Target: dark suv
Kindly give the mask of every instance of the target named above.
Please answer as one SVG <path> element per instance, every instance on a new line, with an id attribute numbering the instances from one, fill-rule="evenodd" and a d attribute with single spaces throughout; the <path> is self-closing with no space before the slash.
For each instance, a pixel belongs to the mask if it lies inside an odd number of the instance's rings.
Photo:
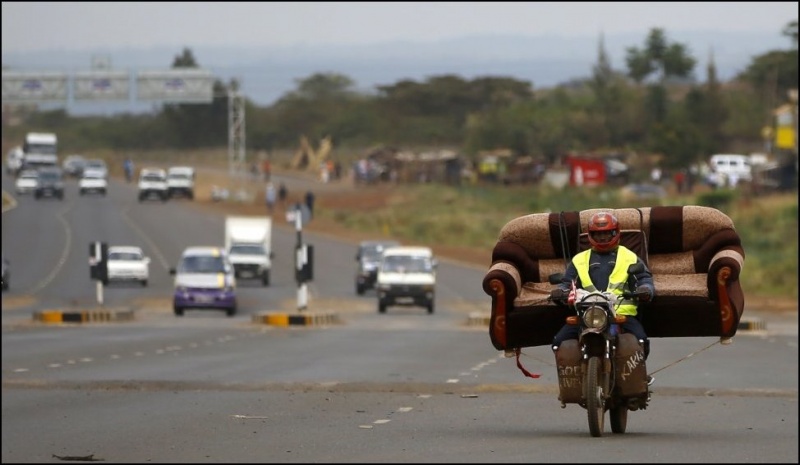
<path id="1" fill-rule="evenodd" d="M 64 192 L 63 173 L 61 169 L 57 167 L 43 167 L 38 169 L 39 175 L 38 180 L 38 184 L 34 192 L 34 196 L 37 200 L 43 197 L 54 197 L 63 200 L 64 196 Z"/>
<path id="2" fill-rule="evenodd" d="M 355 281 L 355 287 L 357 295 L 362 295 L 366 290 L 374 288 L 377 275 L 377 271 L 383 250 L 392 247 L 401 245 L 396 241 L 384 240 L 361 241 L 355 258 L 358 263 L 358 265 Z"/>

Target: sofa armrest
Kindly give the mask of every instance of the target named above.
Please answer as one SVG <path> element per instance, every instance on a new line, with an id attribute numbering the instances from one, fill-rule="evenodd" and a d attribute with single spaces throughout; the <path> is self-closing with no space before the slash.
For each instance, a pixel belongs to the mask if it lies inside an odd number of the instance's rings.
<path id="1" fill-rule="evenodd" d="M 721 268 L 726 267 L 730 268 L 730 275 L 726 278 L 730 281 L 737 281 L 742 268 L 743 267 L 744 257 L 739 251 L 731 249 L 724 249 L 717 252 L 711 259 L 708 272 L 710 274 L 716 275 Z"/>
<path id="2" fill-rule="evenodd" d="M 483 290 L 492 297 L 490 321 L 490 339 L 495 348 L 499 350 L 505 350 L 507 346 L 506 319 L 508 310 L 513 308 L 513 303 L 519 293 L 521 286 L 521 277 L 519 271 L 514 265 L 507 262 L 496 262 L 490 268 L 483 280 Z"/>
<path id="3" fill-rule="evenodd" d="M 744 309 L 744 295 L 739 280 L 744 259 L 743 255 L 736 250 L 724 249 L 716 253 L 712 258 L 709 266 L 708 281 L 709 297 L 719 304 L 721 327 L 721 337 L 730 338 L 735 334 Z"/>

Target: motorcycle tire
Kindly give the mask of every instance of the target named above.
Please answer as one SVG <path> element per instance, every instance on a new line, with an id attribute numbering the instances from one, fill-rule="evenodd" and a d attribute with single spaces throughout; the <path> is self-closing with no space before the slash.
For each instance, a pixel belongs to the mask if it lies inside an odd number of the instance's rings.
<path id="1" fill-rule="evenodd" d="M 600 383 L 602 366 L 602 360 L 598 356 L 594 356 L 588 359 L 585 382 L 584 383 L 586 393 L 586 405 L 588 422 L 591 436 L 596 437 L 602 437 L 604 429 L 605 397 L 602 384 Z"/>
<path id="2" fill-rule="evenodd" d="M 626 430 L 628 410 L 627 405 L 618 405 L 611 409 L 609 412 L 611 428 L 612 432 L 616 434 L 624 434 Z"/>

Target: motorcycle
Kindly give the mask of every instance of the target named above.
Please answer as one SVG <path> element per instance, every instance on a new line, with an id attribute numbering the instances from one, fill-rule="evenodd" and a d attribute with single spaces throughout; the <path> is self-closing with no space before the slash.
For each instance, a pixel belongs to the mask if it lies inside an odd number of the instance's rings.
<path id="1" fill-rule="evenodd" d="M 628 412 L 647 408 L 650 397 L 643 345 L 633 334 L 620 332 L 621 326 L 628 317 L 615 313 L 623 300 L 637 299 L 644 295 L 626 291 L 619 295 L 608 292 L 590 291 L 575 288 L 574 283 L 566 303 L 575 310 L 576 314 L 567 317 L 567 324 L 578 325 L 580 329 L 579 338 L 563 341 L 555 354 L 559 381 L 559 399 L 563 409 L 570 403 L 575 403 L 586 409 L 591 436 L 600 437 L 604 434 L 605 412 L 609 412 L 612 433 L 622 434 L 626 432 Z M 635 274 L 640 271 L 637 265 L 632 265 L 627 272 Z M 553 284 L 559 282 L 557 274 L 550 279 Z"/>

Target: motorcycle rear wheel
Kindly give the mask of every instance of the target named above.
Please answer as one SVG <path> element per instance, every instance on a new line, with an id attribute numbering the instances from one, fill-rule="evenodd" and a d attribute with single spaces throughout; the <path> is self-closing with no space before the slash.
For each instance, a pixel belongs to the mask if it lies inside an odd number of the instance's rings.
<path id="1" fill-rule="evenodd" d="M 596 437 L 602 437 L 604 428 L 605 394 L 603 391 L 603 387 L 600 383 L 601 377 L 602 361 L 599 357 L 595 356 L 588 359 L 586 377 L 584 385 L 586 390 L 586 405 L 588 422 L 591 436 Z"/>

